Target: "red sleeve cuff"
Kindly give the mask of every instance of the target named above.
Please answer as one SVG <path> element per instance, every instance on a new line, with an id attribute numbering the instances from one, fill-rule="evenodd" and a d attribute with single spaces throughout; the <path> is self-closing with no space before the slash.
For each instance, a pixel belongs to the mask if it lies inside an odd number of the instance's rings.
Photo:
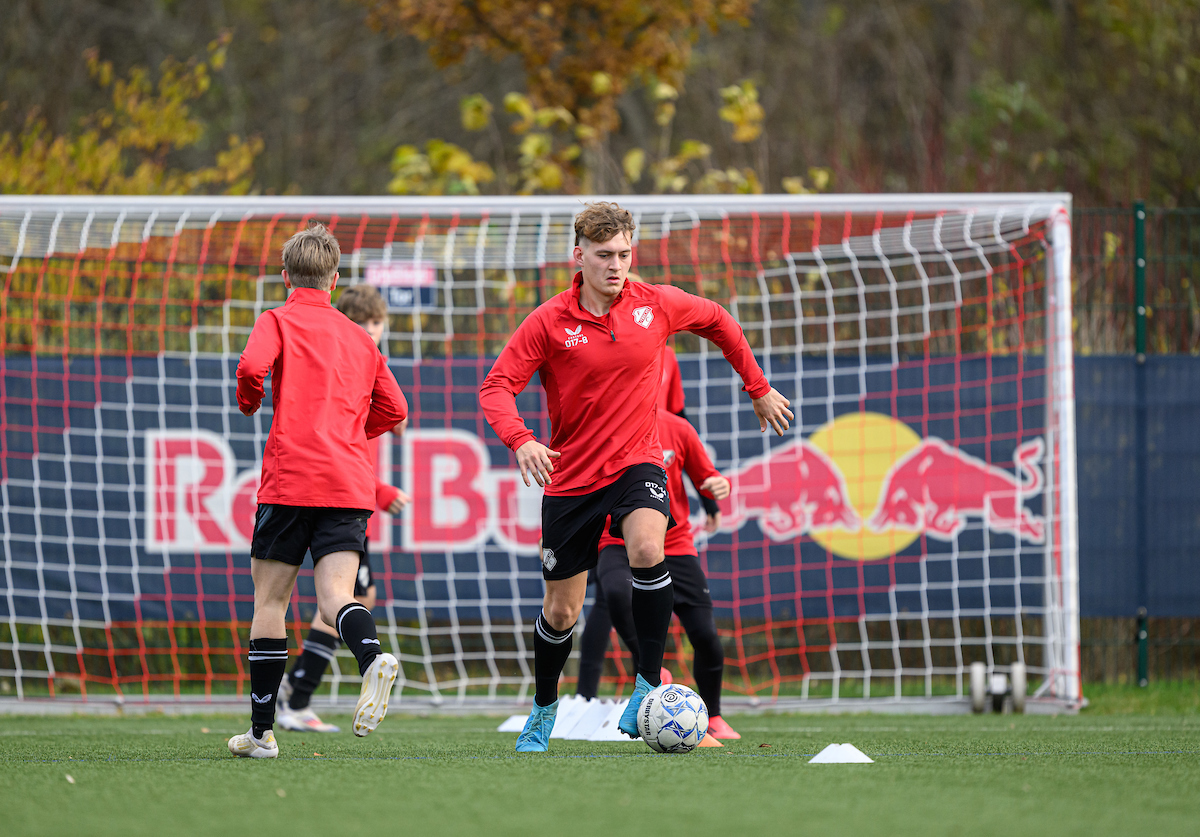
<path id="1" fill-rule="evenodd" d="M 379 511 L 386 511 L 391 504 L 396 500 L 400 492 L 398 488 L 381 482 L 377 482 L 376 487 L 376 505 Z"/>
<path id="2" fill-rule="evenodd" d="M 769 382 L 764 378 L 761 383 L 757 384 L 752 388 L 748 386 L 743 386 L 743 391 L 746 391 L 752 399 L 760 398 L 766 395 L 771 389 Z"/>

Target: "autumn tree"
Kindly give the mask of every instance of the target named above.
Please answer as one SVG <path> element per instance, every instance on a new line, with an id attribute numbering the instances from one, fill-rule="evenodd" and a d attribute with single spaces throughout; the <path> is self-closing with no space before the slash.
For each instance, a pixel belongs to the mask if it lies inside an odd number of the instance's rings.
<path id="1" fill-rule="evenodd" d="M 38 112 L 29 114 L 21 131 L 0 133 L 0 193 L 43 194 L 189 194 L 219 192 L 242 195 L 250 191 L 252 165 L 263 147 L 261 140 L 229 136 L 226 147 L 216 153 L 214 165 L 191 169 L 172 166 L 171 153 L 198 145 L 206 126 L 192 114 L 190 105 L 210 90 L 212 72 L 223 67 L 230 38 L 227 33 L 209 44 L 206 59 L 182 62 L 169 58 L 162 63 L 156 78 L 144 67 L 134 67 L 124 79 L 115 76 L 111 62 L 102 60 L 94 49 L 84 55 L 92 82 L 110 94 L 110 105 L 82 119 L 68 132 L 56 135 Z"/>
<path id="2" fill-rule="evenodd" d="M 440 0 L 361 0 L 369 7 L 372 24 L 390 31 L 411 33 L 427 43 L 435 63 L 444 67 L 461 61 L 469 51 L 476 49 L 500 58 L 515 54 L 522 62 L 530 97 L 536 107 L 561 106 L 581 125 L 604 134 L 612 131 L 620 124 L 615 103 L 638 80 L 652 77 L 676 86 L 682 85 L 692 46 L 702 28 L 714 29 L 725 21 L 744 20 L 754 0 L 503 0 L 465 0 L 449 4 Z"/>

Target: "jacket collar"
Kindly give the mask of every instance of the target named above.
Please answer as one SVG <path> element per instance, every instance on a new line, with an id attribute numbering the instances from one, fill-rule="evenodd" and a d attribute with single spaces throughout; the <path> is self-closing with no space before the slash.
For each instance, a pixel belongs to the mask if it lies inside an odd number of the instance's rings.
<path id="1" fill-rule="evenodd" d="M 582 308 L 580 301 L 581 290 L 583 281 L 581 271 L 575 274 L 568 297 L 569 305 L 572 314 L 579 318 L 588 318 L 599 321 L 601 318 Z M 627 278 L 624 286 L 610 306 L 609 313 L 623 301 L 629 289 L 630 279 Z"/>
<path id="2" fill-rule="evenodd" d="M 314 288 L 298 287 L 294 287 L 288 296 L 286 304 L 301 304 L 323 306 L 331 306 L 331 297 L 329 292 Z"/>

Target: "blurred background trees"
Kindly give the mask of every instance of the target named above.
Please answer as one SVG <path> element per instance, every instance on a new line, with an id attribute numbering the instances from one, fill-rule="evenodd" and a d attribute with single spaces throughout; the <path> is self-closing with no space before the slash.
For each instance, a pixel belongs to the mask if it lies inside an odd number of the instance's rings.
<path id="1" fill-rule="evenodd" d="M 0 185 L 3 191 L 255 191 L 265 193 L 444 193 L 738 191 L 1070 190 L 1080 205 L 1110 205 L 1140 198 L 1165 206 L 1200 204 L 1200 5 L 1196 0 L 1010 0 L 704 0 L 509 0 L 505 2 L 408 0 L 9 0 L 0 46 Z"/>

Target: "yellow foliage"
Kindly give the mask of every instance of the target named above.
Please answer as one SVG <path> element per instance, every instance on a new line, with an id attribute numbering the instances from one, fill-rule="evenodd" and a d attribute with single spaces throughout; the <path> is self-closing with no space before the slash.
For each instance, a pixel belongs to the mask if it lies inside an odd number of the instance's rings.
<path id="1" fill-rule="evenodd" d="M 480 131 L 487 127 L 491 118 L 493 108 L 489 101 L 481 94 L 476 93 L 463 98 L 460 103 L 460 114 L 463 127 L 469 131 Z"/>
<path id="2" fill-rule="evenodd" d="M 733 138 L 735 142 L 746 143 L 756 139 L 762 134 L 762 123 L 766 115 L 758 100 L 758 91 L 753 81 L 745 80 L 741 84 L 728 86 L 720 90 L 724 105 L 718 112 L 721 119 L 734 125 Z"/>
<path id="3" fill-rule="evenodd" d="M 622 163 L 623 170 L 628 181 L 632 184 L 634 184 L 641 180 L 646 161 L 646 152 L 640 148 L 634 148 L 627 152 L 624 156 Z"/>
<path id="4" fill-rule="evenodd" d="M 115 78 L 111 63 L 100 59 L 95 49 L 85 54 L 90 76 L 102 88 L 111 88 L 111 106 L 84 119 L 66 135 L 54 136 L 43 118 L 31 114 L 20 134 L 0 133 L 0 193 L 43 194 L 181 194 L 215 192 L 244 194 L 250 191 L 253 162 L 264 146 L 259 138 L 244 139 L 230 135 L 227 147 L 216 155 L 215 165 L 190 171 L 171 168 L 166 161 L 170 153 L 198 144 L 205 126 L 191 115 L 189 104 L 203 96 L 211 86 L 210 70 L 222 67 L 230 37 L 226 34 L 209 44 L 207 61 L 180 62 L 170 57 L 162 63 L 157 80 L 144 68 L 134 67 L 125 78 Z"/>
<path id="5" fill-rule="evenodd" d="M 488 164 L 475 160 L 469 152 L 454 144 L 435 139 L 427 142 L 424 153 L 413 145 L 402 145 L 394 152 L 391 168 L 395 175 L 387 188 L 392 194 L 443 195 L 479 195 L 479 184 L 491 182 L 496 175 Z"/>

